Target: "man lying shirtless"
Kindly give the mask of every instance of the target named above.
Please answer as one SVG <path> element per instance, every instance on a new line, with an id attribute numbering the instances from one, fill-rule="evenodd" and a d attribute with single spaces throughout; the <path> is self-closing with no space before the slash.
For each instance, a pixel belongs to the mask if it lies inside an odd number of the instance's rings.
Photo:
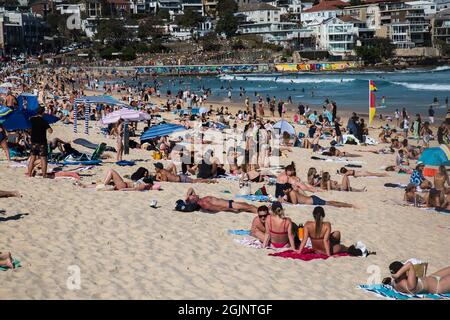
<path id="1" fill-rule="evenodd" d="M 194 203 L 198 205 L 202 211 L 205 211 L 213 213 L 221 212 L 221 211 L 238 213 L 242 212 L 246 212 L 257 213 L 257 207 L 256 207 L 245 202 L 237 202 L 233 200 L 227 200 L 210 196 L 202 197 L 196 194 L 194 188 L 189 188 L 187 192 L 186 203 L 190 204 Z"/>
<path id="2" fill-rule="evenodd" d="M 156 173 L 156 180 L 159 181 L 168 182 L 191 183 L 216 183 L 216 181 L 215 180 L 207 179 L 195 179 L 191 178 L 185 174 L 180 174 L 178 175 L 174 174 L 173 170 L 168 170 L 164 169 L 164 167 L 162 163 L 158 162 L 154 164 Z"/>
<path id="3" fill-rule="evenodd" d="M 294 204 L 304 204 L 309 205 L 322 206 L 327 205 L 337 207 L 345 207 L 350 208 L 355 207 L 354 205 L 342 202 L 336 201 L 327 201 L 320 198 L 314 195 L 308 196 L 302 194 L 298 192 L 293 189 L 291 184 L 287 183 L 282 186 L 282 190 L 285 196 L 277 198 L 281 203 L 282 201 Z"/>
<path id="4" fill-rule="evenodd" d="M 389 175 L 386 173 L 377 173 L 366 171 L 362 171 L 350 170 L 344 167 L 341 167 L 339 171 L 340 174 L 344 174 L 344 176 L 348 176 L 348 177 L 352 176 L 356 178 L 359 177 L 386 177 Z"/>

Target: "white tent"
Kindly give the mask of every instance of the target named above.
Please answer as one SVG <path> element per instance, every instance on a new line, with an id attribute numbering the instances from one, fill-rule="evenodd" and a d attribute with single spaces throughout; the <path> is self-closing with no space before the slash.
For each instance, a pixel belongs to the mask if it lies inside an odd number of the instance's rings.
<path id="1" fill-rule="evenodd" d="M 285 120 L 279 120 L 273 127 L 273 128 L 279 130 L 280 134 L 282 134 L 285 132 L 289 133 L 291 136 L 296 134 L 294 127 Z"/>

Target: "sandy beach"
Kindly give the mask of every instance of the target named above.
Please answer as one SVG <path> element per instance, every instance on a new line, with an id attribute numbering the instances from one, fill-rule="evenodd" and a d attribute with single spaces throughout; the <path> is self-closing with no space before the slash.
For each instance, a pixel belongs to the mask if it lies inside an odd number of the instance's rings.
<path id="1" fill-rule="evenodd" d="M 371 276 L 379 280 L 388 275 L 388 266 L 391 261 L 413 258 L 429 261 L 429 274 L 448 265 L 450 254 L 445 239 L 450 236 L 450 217 L 436 212 L 402 205 L 403 190 L 383 187 L 385 182 L 408 184 L 409 176 L 391 172 L 387 178 L 351 178 L 352 186 L 359 188 L 366 186 L 368 191 L 359 193 L 330 191 L 320 194 L 324 199 L 348 202 L 356 205 L 360 209 L 351 209 L 326 207 L 326 220 L 331 222 L 334 230 L 341 230 L 343 244 L 350 245 L 362 240 L 370 250 L 378 253 L 365 258 L 349 257 L 330 258 L 326 260 L 302 261 L 269 256 L 270 250 L 244 247 L 233 240 L 239 236 L 227 234 L 229 229 L 249 229 L 253 218 L 251 213 L 236 214 L 223 212 L 212 214 L 199 212 L 187 213 L 173 211 L 176 199 L 183 199 L 189 184 L 161 183 L 163 191 L 133 192 L 100 192 L 75 186 L 70 179 L 31 179 L 25 176 L 25 168 L 10 167 L 5 159 L 4 153 L 0 151 L 0 190 L 18 190 L 24 197 L 0 199 L 0 208 L 7 211 L 0 215 L 0 230 L 3 236 L 2 249 L 10 251 L 21 261 L 22 268 L 1 273 L 0 299 L 373 299 L 377 297 L 357 288 L 359 284 L 366 284 Z M 112 157 L 104 161 L 102 165 L 81 173 L 83 182 L 88 183 L 101 180 L 107 168 L 114 168 L 122 175 L 131 175 L 140 165 L 154 172 L 153 161 L 149 151 L 131 149 L 125 160 L 138 160 L 135 167 L 120 167 L 115 164 L 115 154 L 106 152 Z M 336 173 L 343 163 L 317 161 L 311 159 L 312 149 L 293 148 L 293 152 L 281 159 L 282 165 L 295 161 L 300 179 L 306 179 L 306 171 L 311 167 L 328 171 L 338 180 Z M 115 147 L 114 139 L 104 137 L 94 126 L 88 136 L 82 133 L 74 134 L 71 127 L 60 123 L 52 125 L 54 132 L 49 138 L 58 137 L 66 141 L 84 137 L 94 143 L 105 142 Z M 342 150 L 359 155 L 365 171 L 384 172 L 380 167 L 395 163 L 394 156 L 355 152 L 360 146 L 345 145 Z M 195 189 L 201 194 L 231 199 L 239 192 L 238 182 L 221 180 L 216 185 L 194 184 Z M 292 207 L 285 206 L 286 213 L 296 224 L 312 220 L 313 206 Z M 81 281 L 79 289 L 73 289 L 71 271 L 80 270 Z M 149 208 L 151 200 L 158 200 L 159 209 Z M 371 136 L 377 138 L 379 130 L 371 130 Z M 262 183 L 252 183 L 252 190 L 256 190 Z M 297 131 L 306 132 L 306 127 L 296 126 Z M 269 193 L 274 194 L 274 186 L 267 186 Z M 77 145 L 80 151 L 92 152 Z M 173 117 L 164 112 L 165 117 Z"/>

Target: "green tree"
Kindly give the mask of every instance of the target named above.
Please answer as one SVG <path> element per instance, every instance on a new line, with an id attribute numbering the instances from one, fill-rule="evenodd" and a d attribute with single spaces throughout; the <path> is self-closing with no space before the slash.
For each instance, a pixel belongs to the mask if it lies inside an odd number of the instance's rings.
<path id="1" fill-rule="evenodd" d="M 236 1 L 234 0 L 219 0 L 217 4 L 216 10 L 217 14 L 221 17 L 227 13 L 231 12 L 232 13 L 236 13 L 238 10 L 238 5 Z"/>
<path id="2" fill-rule="evenodd" d="M 141 40 L 152 38 L 152 39 L 161 38 L 163 34 L 163 30 L 159 27 L 162 23 L 163 22 L 159 19 L 155 18 L 149 18 L 139 23 L 138 36 Z"/>
<path id="3" fill-rule="evenodd" d="M 168 10 L 159 10 L 157 13 L 157 18 L 168 21 L 170 20 L 170 14 Z"/>
<path id="4" fill-rule="evenodd" d="M 188 28 L 193 28 L 197 27 L 200 22 L 202 21 L 202 17 L 201 16 L 198 12 L 191 9 L 186 9 L 183 15 L 179 16 L 177 23 L 181 26 Z"/>
<path id="5" fill-rule="evenodd" d="M 394 52 L 395 47 L 388 38 L 378 38 L 377 37 L 370 39 L 364 39 L 361 46 L 356 47 L 355 49 L 357 56 L 361 58 L 365 61 L 371 63 L 376 63 L 381 61 L 392 57 Z"/>
<path id="6" fill-rule="evenodd" d="M 110 19 L 108 20 L 101 20 L 98 26 L 97 31 L 96 38 L 103 42 L 107 41 L 112 43 L 114 47 L 119 48 L 127 43 L 130 36 L 129 32 L 124 26 L 123 21 L 114 19 Z"/>
<path id="7" fill-rule="evenodd" d="M 127 47 L 122 50 L 121 60 L 122 59 L 124 61 L 131 61 L 136 59 L 136 52 L 134 48 L 132 47 Z"/>
<path id="8" fill-rule="evenodd" d="M 231 37 L 235 35 L 238 28 L 238 25 L 237 20 L 233 13 L 229 11 L 220 16 L 218 23 L 217 21 L 217 23 L 215 31 L 219 34 L 224 33 L 227 37 Z"/>
<path id="9" fill-rule="evenodd" d="M 199 40 L 202 45 L 204 51 L 217 51 L 220 49 L 220 45 L 218 41 L 217 34 L 213 32 L 210 32 L 203 37 L 199 39 Z"/>

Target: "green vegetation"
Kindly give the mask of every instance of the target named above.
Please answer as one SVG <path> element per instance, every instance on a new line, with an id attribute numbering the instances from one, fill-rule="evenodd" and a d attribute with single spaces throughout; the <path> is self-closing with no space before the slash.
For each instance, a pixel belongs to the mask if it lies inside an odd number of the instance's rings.
<path id="1" fill-rule="evenodd" d="M 356 53 L 358 57 L 362 58 L 365 62 L 372 63 L 377 63 L 392 57 L 394 52 L 395 47 L 390 41 L 390 39 L 386 38 L 373 38 L 371 39 L 365 39 L 362 44 L 362 45 L 355 48 Z"/>

